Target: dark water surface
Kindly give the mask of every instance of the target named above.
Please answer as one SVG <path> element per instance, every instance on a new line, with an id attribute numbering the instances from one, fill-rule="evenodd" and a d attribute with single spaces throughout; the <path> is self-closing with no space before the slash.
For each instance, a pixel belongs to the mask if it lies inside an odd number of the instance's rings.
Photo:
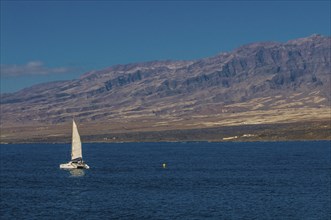
<path id="1" fill-rule="evenodd" d="M 83 144 L 84 159 L 91 168 L 80 173 L 72 173 L 59 169 L 59 164 L 68 161 L 70 156 L 70 144 L 35 144 L 1 145 L 1 171 L 0 175 L 1 199 L 1 212 L 0 219 L 176 219 L 331 219 L 331 180 L 331 157 L 329 141 L 312 142 L 234 143 L 139 143 L 117 144 Z M 167 169 L 162 168 L 163 163 L 167 163 Z"/>

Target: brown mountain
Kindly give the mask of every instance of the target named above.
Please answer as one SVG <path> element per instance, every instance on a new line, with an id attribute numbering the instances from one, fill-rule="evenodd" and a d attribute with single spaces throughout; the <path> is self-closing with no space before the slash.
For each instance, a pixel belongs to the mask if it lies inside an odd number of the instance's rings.
<path id="1" fill-rule="evenodd" d="M 318 35 L 294 40 L 284 43 L 268 42 L 249 44 L 230 52 L 203 59 L 188 61 L 157 61 L 114 66 L 103 70 L 89 72 L 74 80 L 47 83 L 38 85 L 13 93 L 1 95 L 1 139 L 6 140 L 42 138 L 60 137 L 70 135 L 70 121 L 74 116 L 82 127 L 82 133 L 86 135 L 100 135 L 104 138 L 113 137 L 115 133 L 123 133 L 214 128 L 226 126 L 238 126 L 325 121 L 330 120 L 331 86 L 331 38 Z"/>

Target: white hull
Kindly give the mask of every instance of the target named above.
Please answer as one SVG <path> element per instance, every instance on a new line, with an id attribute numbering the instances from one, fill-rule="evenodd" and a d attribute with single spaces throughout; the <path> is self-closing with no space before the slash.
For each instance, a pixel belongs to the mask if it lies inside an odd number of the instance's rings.
<path id="1" fill-rule="evenodd" d="M 71 161 L 65 164 L 60 164 L 60 169 L 89 169 L 89 166 L 87 164 L 83 163 L 76 163 Z"/>

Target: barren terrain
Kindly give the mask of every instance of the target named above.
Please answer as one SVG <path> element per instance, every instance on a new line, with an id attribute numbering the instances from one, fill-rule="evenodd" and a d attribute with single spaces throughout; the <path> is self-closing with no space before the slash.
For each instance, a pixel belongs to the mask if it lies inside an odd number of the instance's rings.
<path id="1" fill-rule="evenodd" d="M 66 142 L 70 140 L 72 118 L 76 120 L 84 141 L 186 141 L 190 140 L 209 141 L 257 140 L 330 139 L 331 101 L 331 38 L 318 35 L 289 41 L 285 43 L 265 42 L 245 45 L 231 52 L 222 53 L 215 56 L 197 60 L 185 61 L 157 61 L 113 66 L 103 70 L 91 71 L 74 80 L 54 82 L 36 85 L 14 93 L 1 94 L 1 118 L 0 123 L 2 143 L 21 142 Z"/>

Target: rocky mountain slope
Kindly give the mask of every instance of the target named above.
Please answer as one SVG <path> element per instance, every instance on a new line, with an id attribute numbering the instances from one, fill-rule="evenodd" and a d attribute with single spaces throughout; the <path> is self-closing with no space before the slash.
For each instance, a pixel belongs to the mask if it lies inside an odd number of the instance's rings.
<path id="1" fill-rule="evenodd" d="M 22 132 L 27 135 L 52 135 L 53 126 L 66 126 L 73 117 L 84 125 L 83 133 L 99 133 L 106 134 L 110 132 L 143 131 L 204 128 L 232 125 L 255 124 L 261 124 L 326 120 L 330 118 L 331 89 L 331 38 L 318 35 L 308 37 L 294 40 L 283 43 L 269 42 L 255 43 L 243 46 L 231 52 L 221 54 L 203 59 L 188 61 L 157 61 L 114 66 L 103 70 L 89 72 L 74 80 L 47 83 L 38 85 L 13 93 L 1 95 L 1 122 L 2 138 L 10 137 L 14 134 Z M 32 127 L 35 133 L 30 134 Z M 39 128 L 40 133 L 35 131 Z M 63 134 L 58 130 L 59 135 Z"/>

